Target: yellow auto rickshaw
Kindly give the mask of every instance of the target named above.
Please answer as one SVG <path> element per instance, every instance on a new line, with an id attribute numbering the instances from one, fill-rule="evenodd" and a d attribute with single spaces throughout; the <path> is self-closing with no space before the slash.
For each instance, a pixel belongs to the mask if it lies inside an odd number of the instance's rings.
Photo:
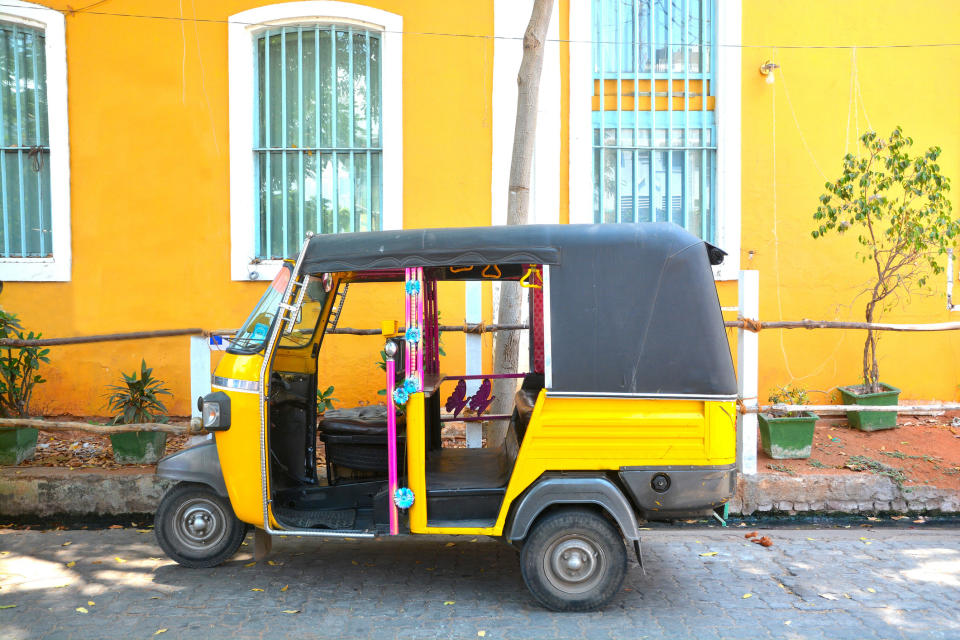
<path id="1" fill-rule="evenodd" d="M 250 524 L 255 527 L 260 548 L 271 534 L 362 538 L 426 534 L 495 536 L 519 548 L 522 576 L 537 601 L 554 610 L 588 610 L 605 604 L 618 590 L 626 573 L 626 541 L 640 559 L 639 522 L 706 514 L 724 504 L 734 493 L 736 456 L 735 375 L 711 268 L 722 260 L 723 252 L 672 224 L 550 225 L 386 231 L 308 237 L 295 261 L 287 261 L 229 346 L 212 379 L 213 391 L 199 400 L 204 425 L 214 438 L 161 460 L 156 473 L 179 481 L 164 497 L 155 516 L 156 536 L 165 553 L 185 567 L 211 567 L 235 554 Z M 439 370 L 438 282 L 472 280 L 519 281 L 525 288 L 529 310 L 529 372 L 506 375 L 519 382 L 512 413 L 490 415 L 492 382 L 502 376 Z M 325 335 L 335 328 L 349 290 L 374 283 L 395 293 L 397 317 L 385 323 L 370 353 L 386 352 L 387 405 L 328 412 L 317 419 L 318 374 L 328 383 L 337 372 L 317 371 Z M 446 422 L 509 420 L 505 442 L 489 449 L 444 447 L 440 431 Z M 325 468 L 317 469 L 319 447 L 324 449 Z"/>

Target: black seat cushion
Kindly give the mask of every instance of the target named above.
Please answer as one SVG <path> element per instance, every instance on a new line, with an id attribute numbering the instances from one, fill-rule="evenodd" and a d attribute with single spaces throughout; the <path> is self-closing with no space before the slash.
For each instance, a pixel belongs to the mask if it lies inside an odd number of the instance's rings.
<path id="1" fill-rule="evenodd" d="M 324 414 L 318 427 L 322 435 L 332 435 L 381 436 L 385 440 L 387 432 L 387 419 L 386 406 L 364 406 L 352 408 L 328 410 Z M 403 431 L 405 424 L 404 416 L 397 416 L 397 423 L 398 431 Z"/>

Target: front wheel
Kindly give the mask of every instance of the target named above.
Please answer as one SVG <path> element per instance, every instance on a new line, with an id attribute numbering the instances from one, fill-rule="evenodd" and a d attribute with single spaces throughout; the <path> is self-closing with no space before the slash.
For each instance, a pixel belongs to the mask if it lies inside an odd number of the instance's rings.
<path id="1" fill-rule="evenodd" d="M 618 592 L 626 573 L 626 552 L 620 532 L 607 520 L 595 512 L 583 509 L 567 509 L 548 515 L 536 523 L 523 545 L 520 558 L 522 574 L 527 587 L 538 601 L 548 608 L 557 611 L 586 611 L 603 606 Z"/>
<path id="2" fill-rule="evenodd" d="M 246 527 L 235 515 L 228 500 L 206 485 L 180 483 L 168 491 L 161 501 L 156 514 L 154 526 L 157 541 L 167 555 L 181 565 L 191 568 L 206 568 L 218 565 L 234 555 L 245 537 Z"/>

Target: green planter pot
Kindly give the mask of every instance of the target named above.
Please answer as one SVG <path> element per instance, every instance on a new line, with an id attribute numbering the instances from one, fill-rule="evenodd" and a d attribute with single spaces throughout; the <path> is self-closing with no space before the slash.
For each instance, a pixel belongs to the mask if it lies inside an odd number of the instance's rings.
<path id="1" fill-rule="evenodd" d="M 0 428 L 0 465 L 16 465 L 25 460 L 30 459 L 34 456 L 38 439 L 38 430 L 34 428 Z"/>
<path id="2" fill-rule="evenodd" d="M 817 415 L 811 412 L 805 412 L 797 416 L 774 416 L 770 414 L 758 414 L 759 428 L 762 450 L 773 459 L 795 459 L 808 458 L 811 454 L 814 431 Z"/>
<path id="3" fill-rule="evenodd" d="M 153 432 L 137 431 L 110 435 L 114 458 L 119 464 L 147 464 L 156 462 L 164 455 L 167 436 L 166 432 Z"/>
<path id="4" fill-rule="evenodd" d="M 868 393 L 862 394 L 854 390 L 852 386 L 839 388 L 843 403 L 853 405 L 894 406 L 898 404 L 898 400 L 901 390 L 885 383 L 880 383 L 883 391 L 876 393 Z M 873 412 L 867 411 L 865 412 L 847 412 L 847 418 L 850 425 L 862 431 L 871 431 L 889 429 L 897 427 L 897 412 Z"/>

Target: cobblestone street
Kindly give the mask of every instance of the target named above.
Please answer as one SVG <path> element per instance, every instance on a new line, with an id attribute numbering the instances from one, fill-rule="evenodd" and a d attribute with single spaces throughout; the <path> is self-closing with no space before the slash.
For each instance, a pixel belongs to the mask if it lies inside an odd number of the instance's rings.
<path id="1" fill-rule="evenodd" d="M 633 560 L 621 594 L 603 611 L 585 614 L 556 614 L 537 607 L 523 584 L 515 550 L 488 538 L 450 538 L 367 541 L 277 538 L 270 560 L 252 564 L 252 535 L 236 557 L 223 566 L 208 570 L 184 570 L 163 556 L 150 531 L 130 529 L 87 531 L 0 531 L 0 638 L 377 638 L 698 638 L 960 638 L 960 531 L 953 529 L 867 529 L 855 527 L 847 529 L 761 530 L 775 541 L 768 549 L 744 540 L 745 529 L 657 529 L 644 532 L 645 574 Z"/>

